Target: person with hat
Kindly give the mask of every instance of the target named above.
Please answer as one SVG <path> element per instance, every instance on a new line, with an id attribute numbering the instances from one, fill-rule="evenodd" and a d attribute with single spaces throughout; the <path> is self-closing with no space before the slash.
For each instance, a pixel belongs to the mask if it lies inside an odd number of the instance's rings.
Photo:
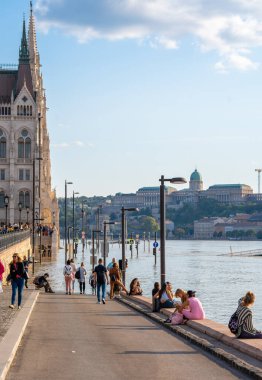
<path id="1" fill-rule="evenodd" d="M 18 309 L 21 309 L 22 297 L 23 290 L 24 286 L 24 271 L 25 273 L 24 265 L 22 261 L 19 257 L 17 253 L 16 252 L 13 256 L 13 260 L 10 264 L 10 274 L 12 289 L 11 303 L 9 307 L 14 310 L 14 305 L 16 297 L 16 293 L 18 289 Z"/>

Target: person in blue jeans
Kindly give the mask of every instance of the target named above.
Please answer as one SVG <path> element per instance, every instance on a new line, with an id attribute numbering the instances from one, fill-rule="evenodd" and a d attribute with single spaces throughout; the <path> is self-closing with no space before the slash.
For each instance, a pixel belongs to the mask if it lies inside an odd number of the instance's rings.
<path id="1" fill-rule="evenodd" d="M 12 290 L 11 303 L 9 307 L 13 309 L 14 309 L 14 306 L 16 297 L 17 289 L 18 291 L 18 309 L 21 309 L 22 297 L 23 290 L 24 286 L 24 271 L 25 273 L 24 265 L 22 261 L 16 253 L 13 255 L 13 259 L 10 265 L 10 271 Z"/>
<path id="2" fill-rule="evenodd" d="M 105 304 L 106 292 L 106 284 L 108 284 L 109 283 L 108 278 L 107 270 L 105 266 L 103 264 L 103 260 L 101 257 L 98 262 L 99 263 L 98 266 L 95 267 L 95 274 L 94 272 L 95 277 L 95 281 L 97 285 L 97 303 L 100 304 L 101 304 L 101 300 L 100 295 L 101 289 L 102 287 L 102 303 Z"/>

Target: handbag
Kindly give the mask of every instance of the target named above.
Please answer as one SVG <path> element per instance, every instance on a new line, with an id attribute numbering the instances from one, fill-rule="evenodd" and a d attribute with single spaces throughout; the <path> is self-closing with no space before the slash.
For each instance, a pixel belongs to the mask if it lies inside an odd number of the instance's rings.
<path id="1" fill-rule="evenodd" d="M 11 281 L 11 274 L 9 273 L 6 278 L 6 281 L 9 282 Z"/>
<path id="2" fill-rule="evenodd" d="M 80 278 L 80 270 L 77 270 L 75 273 L 75 278 L 79 280 Z"/>
<path id="3" fill-rule="evenodd" d="M 237 312 L 235 312 L 230 318 L 228 325 L 229 330 L 232 332 L 230 333 L 237 334 L 238 328 L 239 328 Z"/>
<path id="4" fill-rule="evenodd" d="M 171 318 L 171 324 L 173 325 L 177 325 L 182 324 L 183 320 L 183 314 L 178 312 L 177 310 L 176 312 L 174 312 Z"/>
<path id="5" fill-rule="evenodd" d="M 29 276 L 27 271 L 24 271 L 23 276 L 24 279 L 27 280 L 29 279 Z"/>

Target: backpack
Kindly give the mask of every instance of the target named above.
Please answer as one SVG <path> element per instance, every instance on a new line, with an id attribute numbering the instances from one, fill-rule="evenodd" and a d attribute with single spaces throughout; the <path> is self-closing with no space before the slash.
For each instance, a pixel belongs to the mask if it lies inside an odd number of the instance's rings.
<path id="1" fill-rule="evenodd" d="M 64 269 L 65 275 L 67 276 L 71 276 L 72 272 L 72 267 L 68 265 L 66 265 Z"/>
<path id="2" fill-rule="evenodd" d="M 238 320 L 237 312 L 234 312 L 232 316 L 230 318 L 228 325 L 228 327 L 231 332 L 232 333 L 236 335 L 239 327 Z"/>
<path id="3" fill-rule="evenodd" d="M 80 269 L 78 269 L 75 274 L 75 278 L 78 279 L 80 279 Z"/>

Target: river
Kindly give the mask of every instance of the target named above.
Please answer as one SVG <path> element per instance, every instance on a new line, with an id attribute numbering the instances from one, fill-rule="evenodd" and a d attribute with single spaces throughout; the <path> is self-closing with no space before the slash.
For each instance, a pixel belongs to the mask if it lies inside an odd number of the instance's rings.
<path id="1" fill-rule="evenodd" d="M 197 295 L 203 303 L 207 318 L 223 323 L 227 323 L 231 314 L 236 310 L 238 300 L 248 290 L 252 290 L 256 295 L 256 300 L 253 310 L 255 327 L 262 330 L 262 282 L 261 278 L 262 268 L 262 257 L 243 257 L 227 255 L 232 247 L 232 252 L 258 249 L 262 249 L 262 242 L 256 241 L 189 241 L 166 241 L 166 280 L 172 282 L 174 288 L 192 289 L 197 291 Z M 133 252 L 133 256 L 131 260 L 129 246 L 126 251 L 128 262 L 126 278 L 128 285 L 134 277 L 139 277 L 145 296 L 150 296 L 154 281 L 159 281 L 159 251 L 157 255 L 157 265 L 154 264 L 154 257 L 152 253 L 152 241 L 149 253 L 148 242 L 144 253 L 144 242 L 140 242 L 139 247 L 139 254 L 137 258 L 135 248 Z M 63 273 L 64 259 L 64 251 L 62 247 L 51 263 L 43 263 L 41 268 L 36 269 L 40 272 L 49 272 L 52 285 L 56 291 L 64 289 Z M 78 252 L 76 263 L 85 262 L 86 268 L 90 274 L 90 251 L 88 246 L 84 253 Z M 112 257 L 121 258 L 121 247 L 117 244 L 110 244 L 109 261 Z"/>

